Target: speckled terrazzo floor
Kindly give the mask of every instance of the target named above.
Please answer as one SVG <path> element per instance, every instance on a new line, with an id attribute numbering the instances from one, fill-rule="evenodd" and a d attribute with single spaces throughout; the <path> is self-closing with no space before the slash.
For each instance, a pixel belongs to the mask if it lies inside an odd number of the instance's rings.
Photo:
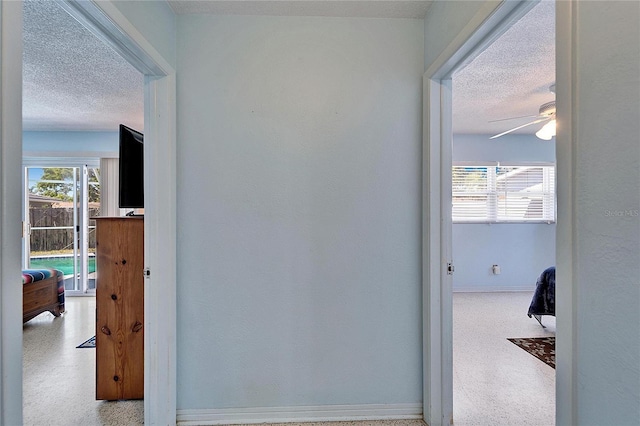
<path id="1" fill-rule="evenodd" d="M 386 420 L 384 421 L 356 421 L 334 422 L 319 422 L 297 423 L 285 423 L 263 424 L 261 426 L 424 426 L 427 424 L 420 420 Z M 256 426 L 246 424 L 238 426 Z"/>
<path id="2" fill-rule="evenodd" d="M 111 402 L 95 400 L 95 349 L 79 349 L 75 347 L 95 334 L 95 299 L 91 297 L 68 297 L 66 301 L 67 311 L 63 317 L 57 318 L 48 313 L 44 313 L 23 325 L 23 417 L 25 426 L 40 426 L 141 425 L 144 421 L 142 401 L 129 401 Z"/>
<path id="3" fill-rule="evenodd" d="M 512 293 L 455 293 L 453 300 L 454 332 L 453 340 L 454 424 L 460 426 L 547 426 L 555 425 L 555 370 L 506 339 L 512 337 L 542 337 L 555 335 L 555 317 L 544 316 L 543 321 L 547 328 L 542 328 L 536 320 L 526 315 L 533 292 L 516 292 Z"/>
<path id="4" fill-rule="evenodd" d="M 532 293 L 455 293 L 454 298 L 454 418 L 456 426 L 530 425 L 543 426 L 555 424 L 555 370 L 535 358 L 506 340 L 507 337 L 535 337 L 555 334 L 555 318 L 544 316 L 545 330 L 525 315 Z M 23 325 L 24 365 L 23 404 L 24 426 L 116 425 L 142 425 L 144 420 L 142 401 L 105 402 L 95 400 L 95 350 L 75 348 L 95 333 L 95 298 L 67 298 L 67 313 L 60 319 L 46 313 Z M 389 420 L 384 421 L 291 423 L 268 425 L 275 426 L 425 426 L 423 422 L 416 420 Z"/>

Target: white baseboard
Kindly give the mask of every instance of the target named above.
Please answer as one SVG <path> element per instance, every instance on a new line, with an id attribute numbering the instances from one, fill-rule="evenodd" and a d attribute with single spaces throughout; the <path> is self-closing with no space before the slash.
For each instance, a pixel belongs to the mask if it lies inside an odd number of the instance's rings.
<path id="1" fill-rule="evenodd" d="M 177 410 L 177 424 L 185 426 L 190 425 L 218 425 L 241 424 L 277 423 L 300 422 L 340 421 L 378 420 L 399 419 L 423 419 L 423 407 L 421 403 L 409 403 L 407 404 L 383 404 L 341 405 L 307 406 L 281 407 L 234 408 L 224 409 L 209 409 Z"/>
<path id="2" fill-rule="evenodd" d="M 454 287 L 453 290 L 454 293 L 473 293 L 484 292 L 488 293 L 495 292 L 531 292 L 535 291 L 535 285 L 528 284 L 530 285 L 514 286 L 470 286 Z"/>

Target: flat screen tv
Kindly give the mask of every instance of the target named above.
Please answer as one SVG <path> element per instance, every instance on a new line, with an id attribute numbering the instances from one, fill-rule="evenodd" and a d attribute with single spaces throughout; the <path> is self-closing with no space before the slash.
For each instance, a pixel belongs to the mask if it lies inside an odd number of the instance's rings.
<path id="1" fill-rule="evenodd" d="M 119 127 L 119 208 L 144 208 L 144 185 L 143 134 L 121 124 Z"/>

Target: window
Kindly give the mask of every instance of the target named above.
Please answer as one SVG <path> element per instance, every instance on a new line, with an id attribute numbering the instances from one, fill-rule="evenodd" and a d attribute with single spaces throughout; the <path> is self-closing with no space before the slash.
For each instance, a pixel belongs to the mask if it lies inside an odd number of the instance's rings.
<path id="1" fill-rule="evenodd" d="M 452 218 L 454 222 L 555 222 L 555 165 L 526 165 L 522 166 L 498 165 L 472 165 L 454 165 L 452 172 Z"/>

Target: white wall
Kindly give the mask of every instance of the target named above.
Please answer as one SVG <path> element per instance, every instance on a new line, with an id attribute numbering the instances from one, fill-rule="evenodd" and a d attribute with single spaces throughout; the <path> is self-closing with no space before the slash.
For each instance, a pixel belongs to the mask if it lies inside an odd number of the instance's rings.
<path id="1" fill-rule="evenodd" d="M 562 311 L 558 316 L 558 344 L 572 345 L 572 366 L 567 366 L 568 359 L 558 366 L 558 383 L 572 385 L 573 419 L 559 418 L 564 422 L 583 425 L 637 425 L 640 418 L 640 86 L 640 2 L 575 2 L 573 27 L 564 29 L 572 32 L 573 55 L 566 53 L 566 42 L 558 52 L 558 73 L 561 77 L 558 108 L 563 113 L 572 107 L 573 138 L 565 137 L 561 127 L 558 136 L 558 165 L 573 170 L 571 181 L 559 188 L 565 195 L 559 208 L 570 209 L 571 223 L 559 223 L 558 255 L 562 259 L 569 259 L 572 264 L 559 264 L 557 279 L 563 285 L 558 294 L 559 308 L 573 305 L 573 312 Z M 574 92 L 570 104 L 563 96 L 570 83 Z M 573 330 L 564 328 L 573 320 Z"/>
<path id="2" fill-rule="evenodd" d="M 323 18 L 179 16 L 178 25 L 178 409 L 282 407 L 306 405 L 419 403 L 422 399 L 420 270 L 421 82 L 423 67 L 423 21 L 415 20 Z"/>
<path id="3" fill-rule="evenodd" d="M 493 140 L 489 139 L 490 135 L 473 135 L 455 134 L 453 141 L 453 161 L 520 162 L 555 162 L 555 138 L 550 141 L 544 141 L 532 135 L 506 135 Z"/>
<path id="4" fill-rule="evenodd" d="M 469 22 L 474 19 L 477 13 L 483 10 L 487 10 L 491 11 L 500 4 L 499 0 L 484 1 L 470 0 L 458 0 L 454 1 L 444 0 L 438 0 L 433 2 L 429 9 L 425 18 L 425 53 L 424 57 L 425 61 L 425 70 L 436 61 L 438 57 L 442 54 Z"/>
<path id="5" fill-rule="evenodd" d="M 454 291 L 500 291 L 533 290 L 538 276 L 544 269 L 555 264 L 555 224 L 531 223 L 509 224 L 473 224 L 453 223 L 453 258 L 456 269 L 453 278 Z M 504 163 L 538 162 L 555 163 L 555 141 L 543 141 L 532 135 L 507 135 L 491 141 L 488 135 L 454 135 L 453 146 L 453 161 L 499 162 Z M 495 263 L 501 267 L 501 275 L 494 275 L 490 269 Z"/>
<path id="6" fill-rule="evenodd" d="M 163 0 L 146 0 L 142 1 L 120 0 L 110 1 L 135 27 L 172 67 L 175 65 L 176 57 L 176 47 L 175 43 L 176 27 L 176 18 L 171 8 L 167 2 Z"/>
<path id="7" fill-rule="evenodd" d="M 76 156 L 103 158 L 114 158 L 118 156 L 119 142 L 119 135 L 118 131 L 110 132 L 73 132 L 53 131 L 49 132 L 39 131 L 28 131 L 23 133 L 23 156 L 32 157 L 52 156 L 61 157 L 78 157 Z"/>
<path id="8" fill-rule="evenodd" d="M 454 282 L 454 291 L 511 291 L 534 290 L 537 277 L 545 268 L 555 265 L 555 225 L 539 224 L 453 224 L 453 256 L 455 267 Z M 494 275 L 490 269 L 494 263 L 501 267 L 501 275 Z"/>

